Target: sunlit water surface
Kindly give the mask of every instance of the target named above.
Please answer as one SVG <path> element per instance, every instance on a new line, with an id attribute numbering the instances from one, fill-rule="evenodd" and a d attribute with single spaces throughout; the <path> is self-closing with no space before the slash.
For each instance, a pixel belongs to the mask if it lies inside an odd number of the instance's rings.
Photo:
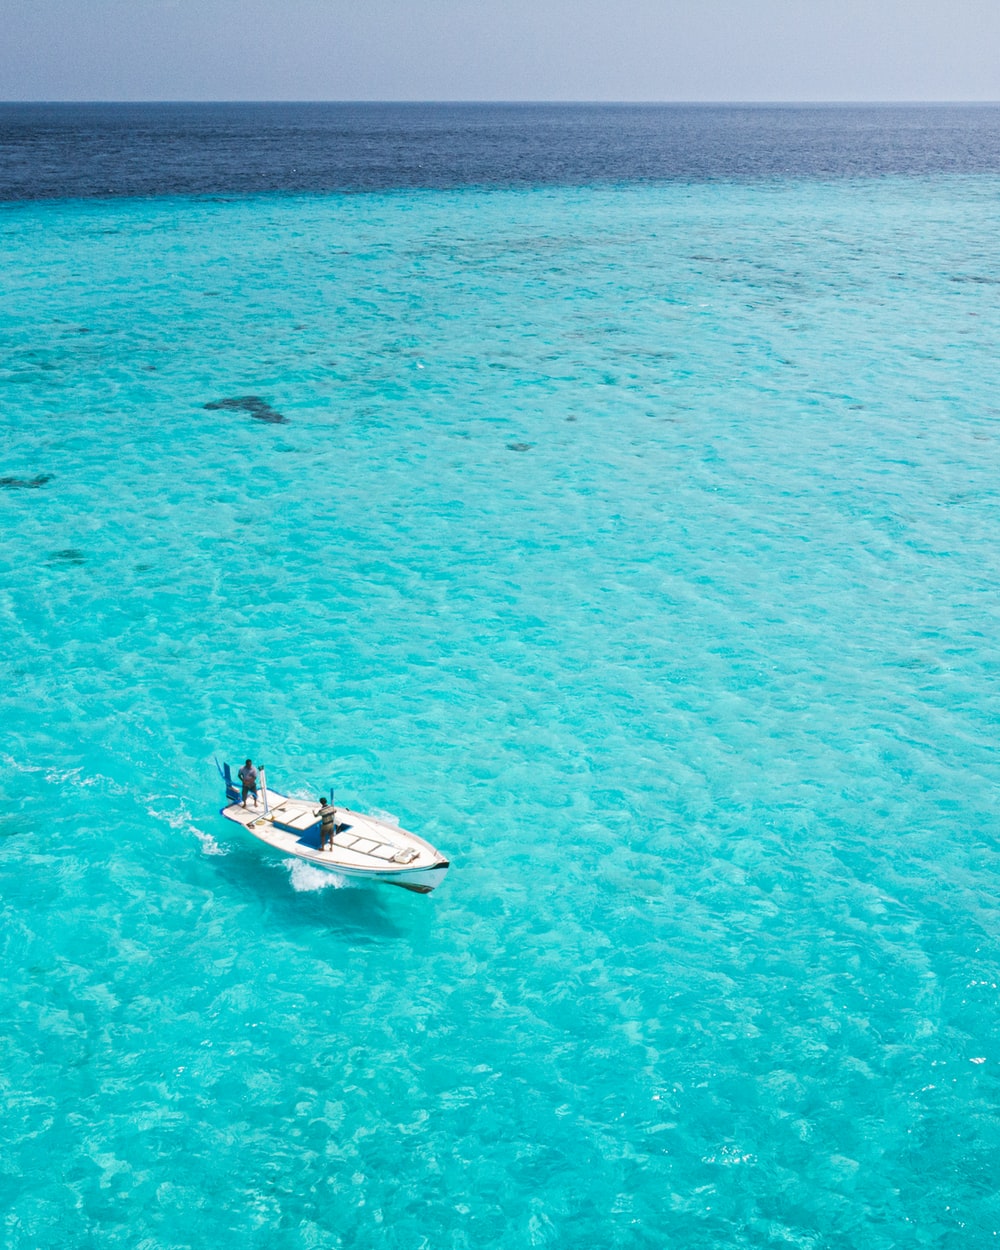
<path id="1" fill-rule="evenodd" d="M 26 204 L 0 211 L 0 527 L 2 1042 L 1 1240 L 5 1247 L 145 1248 L 805 1247 L 991 1246 L 1000 1229 L 997 791 L 1000 180 L 986 177 L 259 198 Z M 279 858 L 222 819 L 214 756 L 261 759 L 280 788 L 388 812 L 447 851 L 454 867 L 434 896 L 355 886 Z"/>

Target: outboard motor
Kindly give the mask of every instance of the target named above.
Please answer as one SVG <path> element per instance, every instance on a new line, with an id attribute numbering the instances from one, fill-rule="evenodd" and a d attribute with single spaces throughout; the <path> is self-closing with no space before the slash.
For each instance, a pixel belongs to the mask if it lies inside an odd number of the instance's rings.
<path id="1" fill-rule="evenodd" d="M 229 763 L 224 763 L 221 770 L 225 784 L 226 796 L 229 801 L 234 803 L 240 801 L 241 797 L 241 788 L 236 785 L 233 780 Z"/>

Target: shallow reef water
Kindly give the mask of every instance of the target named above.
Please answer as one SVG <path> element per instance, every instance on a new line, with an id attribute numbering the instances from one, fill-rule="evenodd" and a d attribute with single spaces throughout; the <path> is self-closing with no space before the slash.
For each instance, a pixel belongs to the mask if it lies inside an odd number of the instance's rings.
<path id="1" fill-rule="evenodd" d="M 370 194 L 78 200 L 6 205 L 0 217 L 5 289 L 0 309 L 0 757 L 0 924 L 5 1010 L 0 1046 L 5 1145 L 0 1167 L 0 1243 L 5 1247 L 345 1247 L 799 1247 L 828 1250 L 987 1246 L 999 1234 L 998 757 L 999 181 L 982 176 L 403 190 Z M 390 813 L 447 851 L 454 867 L 431 897 L 360 887 L 279 858 L 223 821 L 215 756 L 237 762 L 252 754 L 278 788 Z"/>

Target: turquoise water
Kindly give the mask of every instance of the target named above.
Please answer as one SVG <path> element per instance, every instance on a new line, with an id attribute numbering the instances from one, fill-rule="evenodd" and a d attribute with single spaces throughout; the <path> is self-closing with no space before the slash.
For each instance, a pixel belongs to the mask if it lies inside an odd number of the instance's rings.
<path id="1" fill-rule="evenodd" d="M 0 1157 L 0 1243 L 6 1248 L 367 1247 L 975 1247 L 1000 1232 L 997 784 L 1000 182 L 975 178 L 33 204 L 0 212 L 0 471 L 1 851 L 5 1025 L 0 1033 L 5 1148 Z M 275 786 L 392 814 L 448 852 L 454 868 L 432 897 L 348 884 L 279 858 L 222 820 L 213 755 L 264 760 Z M 256 394 L 288 420 L 276 425 L 206 403 Z"/>

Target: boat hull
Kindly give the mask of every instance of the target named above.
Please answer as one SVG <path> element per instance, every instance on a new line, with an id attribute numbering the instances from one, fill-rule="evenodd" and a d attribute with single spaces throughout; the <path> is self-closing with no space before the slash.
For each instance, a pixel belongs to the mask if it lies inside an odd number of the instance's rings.
<path id="1" fill-rule="evenodd" d="M 377 879 L 381 884 L 393 885 L 418 893 L 430 893 L 443 879 L 450 865 L 447 860 L 431 867 L 397 873 L 380 873 L 376 879 L 370 871 L 351 869 L 343 866 L 326 862 L 304 853 L 299 853 L 294 856 L 320 869 L 343 876 L 366 880 Z"/>

